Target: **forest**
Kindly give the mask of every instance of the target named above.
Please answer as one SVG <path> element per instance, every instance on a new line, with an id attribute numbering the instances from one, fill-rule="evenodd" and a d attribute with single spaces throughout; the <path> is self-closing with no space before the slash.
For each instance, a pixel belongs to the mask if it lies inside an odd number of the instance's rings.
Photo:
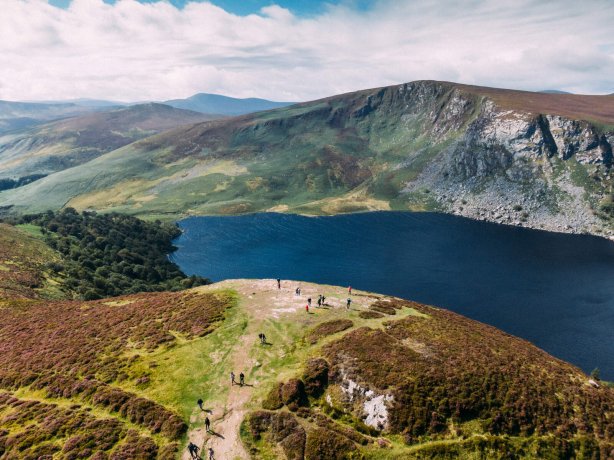
<path id="1" fill-rule="evenodd" d="M 99 214 L 95 212 L 78 212 L 70 207 L 57 212 L 49 211 L 41 214 L 27 215 L 17 219 L 13 224 L 32 224 L 39 227 L 47 244 L 62 255 L 64 261 L 50 263 L 48 269 L 64 278 L 63 283 L 65 291 L 85 300 L 143 292 L 164 291 L 176 291 L 210 283 L 208 279 L 197 276 L 186 276 L 167 256 L 176 249 L 171 241 L 180 235 L 180 230 L 175 224 L 163 223 L 159 221 L 147 222 L 131 216 L 116 214 Z"/>

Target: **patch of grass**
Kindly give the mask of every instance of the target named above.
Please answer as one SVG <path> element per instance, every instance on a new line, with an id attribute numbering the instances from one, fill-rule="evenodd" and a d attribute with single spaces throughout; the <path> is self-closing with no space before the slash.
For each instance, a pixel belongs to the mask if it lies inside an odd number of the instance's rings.
<path id="1" fill-rule="evenodd" d="M 225 314 L 224 322 L 211 333 L 204 337 L 188 340 L 179 338 L 172 348 L 164 348 L 148 354 L 131 366 L 130 373 L 134 375 L 148 374 L 149 382 L 146 388 L 139 388 L 138 384 L 133 383 L 122 385 L 126 389 L 158 402 L 179 412 L 185 420 L 189 420 L 194 411 L 198 409 L 196 403 L 197 399 L 203 399 L 205 408 L 219 406 L 226 398 L 229 386 L 229 374 L 232 369 L 231 356 L 238 339 L 245 332 L 247 325 L 247 318 L 244 312 L 237 308 L 237 294 L 229 289 L 215 293 L 224 297 L 230 305 Z"/>

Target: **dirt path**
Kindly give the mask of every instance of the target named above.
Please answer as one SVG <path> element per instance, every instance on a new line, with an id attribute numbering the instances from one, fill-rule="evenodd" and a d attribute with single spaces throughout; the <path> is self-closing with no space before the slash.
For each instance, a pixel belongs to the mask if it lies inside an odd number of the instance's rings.
<path id="1" fill-rule="evenodd" d="M 219 414 L 220 418 L 213 414 L 212 425 L 213 434 L 208 434 L 206 440 L 207 448 L 212 447 L 217 454 L 215 459 L 248 459 L 249 457 L 242 444 L 239 434 L 240 425 L 247 411 L 247 404 L 251 396 L 252 383 L 246 381 L 246 386 L 232 385 L 223 414 Z M 233 357 L 233 368 L 238 382 L 240 372 L 246 372 L 251 364 L 248 354 L 255 342 L 253 333 L 248 326 L 248 332 L 242 336 Z M 230 376 L 227 381 L 230 385 Z"/>
<path id="2" fill-rule="evenodd" d="M 322 291 L 322 286 L 290 281 L 282 281 L 282 289 L 277 289 L 276 280 L 228 280 L 202 289 L 232 288 L 236 290 L 240 296 L 239 307 L 248 314 L 248 324 L 243 334 L 239 338 L 233 349 L 230 362 L 238 382 L 240 371 L 247 376 L 256 363 L 250 357 L 250 352 L 258 339 L 258 333 L 264 321 L 273 318 L 278 318 L 304 311 L 307 298 L 311 296 L 313 308 L 317 302 L 318 293 Z M 208 415 L 213 433 L 206 433 L 204 427 L 205 413 L 195 413 L 189 422 L 193 427 L 188 434 L 188 440 L 201 448 L 201 458 L 208 459 L 207 448 L 213 447 L 216 460 L 250 459 L 240 439 L 240 426 L 247 412 L 254 388 L 259 382 L 246 381 L 246 386 L 233 385 L 230 389 L 223 409 L 215 410 Z M 327 288 L 327 304 L 333 308 L 342 308 L 346 292 L 342 288 Z M 185 448 L 181 460 L 190 460 L 189 454 Z M 299 285 L 302 291 L 300 296 L 295 295 L 295 290 Z M 228 383 L 230 386 L 230 377 L 228 373 Z M 334 296 L 330 291 L 335 289 Z"/>

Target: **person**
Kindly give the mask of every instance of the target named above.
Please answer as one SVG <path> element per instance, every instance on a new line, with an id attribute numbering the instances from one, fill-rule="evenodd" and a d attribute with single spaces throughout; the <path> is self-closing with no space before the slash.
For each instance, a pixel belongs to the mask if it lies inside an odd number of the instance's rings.
<path id="1" fill-rule="evenodd" d="M 311 305 L 312 300 L 310 296 L 307 300 L 309 306 L 311 306 Z"/>
<path id="2" fill-rule="evenodd" d="M 231 371 L 230 375 L 231 381 L 231 386 L 235 384 L 235 376 L 234 372 Z"/>
<path id="3" fill-rule="evenodd" d="M 243 372 L 241 372 L 239 378 L 240 376 L 240 385 L 243 386 L 245 382 L 244 380 L 245 376 L 244 376 Z"/>
<path id="4" fill-rule="evenodd" d="M 214 460 L 214 452 L 213 448 L 210 447 L 208 450 L 209 456 L 209 460 Z"/>
<path id="5" fill-rule="evenodd" d="M 205 423 L 206 432 L 210 432 L 210 419 L 207 417 L 206 416 Z"/>
<path id="6" fill-rule="evenodd" d="M 347 298 L 347 303 L 346 308 L 349 310 L 350 309 L 350 305 L 352 301 L 351 298 Z"/>
<path id="7" fill-rule="evenodd" d="M 188 450 L 192 459 L 197 459 L 199 458 L 198 453 L 199 448 L 194 443 L 190 442 L 188 445 Z"/>
<path id="8" fill-rule="evenodd" d="M 295 295 L 298 296 L 299 294 L 299 288 L 296 288 L 295 291 Z"/>
<path id="9" fill-rule="evenodd" d="M 309 304 L 306 304 L 305 308 L 307 313 L 309 313 Z"/>
<path id="10" fill-rule="evenodd" d="M 322 305 L 325 305 L 325 297 L 326 296 L 322 295 Z"/>
<path id="11" fill-rule="evenodd" d="M 267 343 L 266 335 L 263 332 L 262 337 L 262 343 L 265 344 Z"/>
<path id="12" fill-rule="evenodd" d="M 348 293 L 351 297 L 352 292 L 352 288 L 350 285 L 348 288 Z"/>
<path id="13" fill-rule="evenodd" d="M 198 399 L 197 403 L 201 411 L 205 410 L 203 408 L 203 401 L 202 399 Z"/>
<path id="14" fill-rule="evenodd" d="M 264 334 L 260 333 L 258 335 L 260 342 L 261 343 L 263 343 L 263 335 Z"/>
<path id="15" fill-rule="evenodd" d="M 318 307 L 321 307 L 322 305 L 322 295 L 319 295 L 318 300 Z"/>
<path id="16" fill-rule="evenodd" d="M 281 281 L 278 277 L 277 279 L 277 285 L 278 289 L 281 289 Z"/>

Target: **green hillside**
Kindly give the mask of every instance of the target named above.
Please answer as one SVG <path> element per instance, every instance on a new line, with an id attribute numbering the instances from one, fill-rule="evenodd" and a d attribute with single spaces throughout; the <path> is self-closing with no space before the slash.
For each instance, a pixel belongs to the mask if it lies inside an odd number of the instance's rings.
<path id="1" fill-rule="evenodd" d="M 160 104 L 143 104 L 124 108 L 95 112 L 51 122 L 28 129 L 7 133 L 0 136 L 0 178 L 10 178 L 14 179 L 35 174 L 44 175 L 86 163 L 94 158 L 145 137 L 173 128 L 215 118 L 214 116 L 174 108 Z"/>
<path id="2" fill-rule="evenodd" d="M 41 211 L 65 206 L 173 218 L 193 214 L 234 214 L 267 210 L 313 214 L 329 214 L 369 210 L 439 210 L 484 219 L 557 230 L 611 234 L 614 230 L 607 202 L 611 201 L 614 100 L 608 96 L 581 96 L 562 94 L 542 94 L 474 87 L 438 82 L 415 82 L 409 84 L 352 93 L 303 104 L 175 129 L 134 143 L 104 155 L 78 167 L 55 174 L 14 191 L 0 192 L 0 204 L 16 212 Z"/>

